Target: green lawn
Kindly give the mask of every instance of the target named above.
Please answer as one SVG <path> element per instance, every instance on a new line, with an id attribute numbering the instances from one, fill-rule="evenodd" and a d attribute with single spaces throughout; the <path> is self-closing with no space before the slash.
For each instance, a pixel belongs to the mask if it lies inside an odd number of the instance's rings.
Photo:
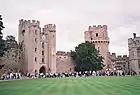
<path id="1" fill-rule="evenodd" d="M 0 95 L 140 95 L 140 77 L 133 77 L 127 76 L 125 77 L 96 77 L 78 78 L 66 78 L 48 79 L 33 79 L 23 80 L 5 81 L 0 81 Z"/>

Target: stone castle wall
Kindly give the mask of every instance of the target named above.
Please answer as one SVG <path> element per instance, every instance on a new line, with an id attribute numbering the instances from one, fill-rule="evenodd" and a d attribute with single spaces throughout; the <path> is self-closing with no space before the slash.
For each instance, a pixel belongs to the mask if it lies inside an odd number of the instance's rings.
<path id="1" fill-rule="evenodd" d="M 57 54 L 56 58 L 56 62 L 57 72 L 61 73 L 66 72 L 74 72 L 74 62 L 71 57 L 70 54 L 70 52 L 58 51 L 57 50 L 56 56 Z"/>
<path id="2" fill-rule="evenodd" d="M 129 57 L 126 55 L 120 55 L 116 56 L 116 53 L 112 53 L 111 55 L 110 53 L 110 58 L 112 63 L 110 64 L 112 64 L 112 68 L 116 69 L 117 70 L 122 70 L 126 72 L 127 73 L 129 73 Z"/>

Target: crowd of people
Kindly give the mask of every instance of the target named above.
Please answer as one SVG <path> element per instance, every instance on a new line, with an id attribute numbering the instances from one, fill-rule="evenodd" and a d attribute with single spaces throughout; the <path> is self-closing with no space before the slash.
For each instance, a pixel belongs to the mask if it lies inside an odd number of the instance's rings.
<path id="1" fill-rule="evenodd" d="M 89 71 L 79 72 L 75 72 L 61 73 L 57 73 L 51 74 L 53 73 L 49 73 L 43 74 L 45 73 L 38 73 L 40 74 L 36 73 L 28 73 L 25 75 L 24 75 L 20 73 L 15 73 L 9 72 L 11 73 L 5 73 L 1 75 L 1 79 L 3 80 L 16 79 L 21 79 L 23 76 L 27 78 L 56 78 L 71 77 L 84 77 L 95 76 L 93 77 L 98 76 L 125 76 L 125 72 L 124 72 L 120 70 L 116 71 Z"/>
<path id="2" fill-rule="evenodd" d="M 2 80 L 6 80 L 13 79 L 11 80 L 16 79 L 21 79 L 21 73 L 15 72 L 17 73 L 10 72 L 9 73 L 5 73 L 1 74 L 0 79 Z"/>
<path id="3" fill-rule="evenodd" d="M 27 76 L 29 78 L 43 78 L 41 77 L 48 78 L 53 78 L 62 77 L 60 78 L 65 77 L 82 77 L 97 76 L 125 76 L 125 73 L 123 71 L 119 70 L 120 71 L 96 71 L 98 72 L 94 71 L 90 71 L 80 72 L 76 72 L 62 73 L 53 73 L 55 74 L 49 73 L 45 73 L 47 74 L 42 73 L 38 74 L 39 73 L 30 73 L 32 74 L 28 73 Z"/>

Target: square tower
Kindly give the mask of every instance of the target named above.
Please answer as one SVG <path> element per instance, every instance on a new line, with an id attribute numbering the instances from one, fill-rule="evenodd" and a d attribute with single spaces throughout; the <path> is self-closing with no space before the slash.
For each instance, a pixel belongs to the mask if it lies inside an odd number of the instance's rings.
<path id="1" fill-rule="evenodd" d="M 129 56 L 130 68 L 130 72 L 133 73 L 137 73 L 135 74 L 140 75 L 140 36 L 138 37 L 137 38 L 136 33 L 133 33 L 133 38 L 129 38 L 128 41 Z"/>

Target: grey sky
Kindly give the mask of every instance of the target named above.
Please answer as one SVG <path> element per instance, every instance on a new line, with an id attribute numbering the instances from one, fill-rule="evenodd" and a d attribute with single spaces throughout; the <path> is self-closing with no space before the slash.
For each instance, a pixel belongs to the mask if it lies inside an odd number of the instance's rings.
<path id="1" fill-rule="evenodd" d="M 131 37 L 133 32 L 138 33 L 136 34 L 140 36 L 140 0 L 1 0 L 0 9 L 0 14 L 2 14 L 4 19 L 4 24 L 6 28 L 4 30 L 4 35 L 11 34 L 17 37 L 18 35 L 18 23 L 19 19 L 29 19 L 34 20 L 32 19 L 39 20 L 41 23 L 41 27 L 42 25 L 51 23 L 57 25 L 57 50 L 61 50 L 68 51 L 72 49 L 74 49 L 75 46 L 84 41 L 84 31 L 86 31 L 87 30 L 89 25 L 104 24 L 108 25 L 109 31 L 108 29 L 110 40 L 110 52 L 115 52 L 118 54 L 128 54 L 127 41 L 128 38 Z"/>

